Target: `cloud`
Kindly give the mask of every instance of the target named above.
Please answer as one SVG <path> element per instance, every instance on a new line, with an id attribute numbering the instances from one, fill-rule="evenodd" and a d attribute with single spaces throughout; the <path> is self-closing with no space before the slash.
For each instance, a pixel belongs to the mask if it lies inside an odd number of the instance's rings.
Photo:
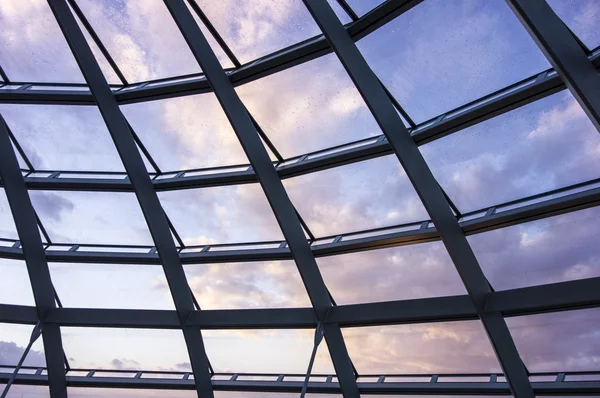
<path id="1" fill-rule="evenodd" d="M 131 369 L 135 370 L 140 369 L 140 363 L 132 359 L 124 358 L 114 358 L 110 363 L 111 367 L 115 369 Z"/>
<path id="2" fill-rule="evenodd" d="M 13 342 L 5 341 L 0 341 L 0 365 L 17 365 L 26 347 L 22 347 Z M 24 366 L 45 366 L 45 357 L 43 352 L 31 349 L 28 354 L 24 362 Z"/>
<path id="3" fill-rule="evenodd" d="M 30 196 L 35 208 L 42 214 L 55 222 L 61 222 L 64 216 L 72 212 L 75 208 L 75 204 L 65 197 L 50 191 L 38 191 L 34 194 Z"/>

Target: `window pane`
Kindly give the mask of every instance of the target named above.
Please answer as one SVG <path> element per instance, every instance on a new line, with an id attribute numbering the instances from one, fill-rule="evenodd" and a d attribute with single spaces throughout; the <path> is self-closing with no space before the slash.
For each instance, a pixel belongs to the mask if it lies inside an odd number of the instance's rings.
<path id="1" fill-rule="evenodd" d="M 548 0 L 548 3 L 558 15 L 567 25 L 581 40 L 590 50 L 600 45 L 600 33 L 597 28 L 600 23 L 600 3 L 594 0 Z"/>
<path id="2" fill-rule="evenodd" d="M 53 242 L 60 243 L 129 244 L 152 245 L 152 240 L 138 203 L 133 193 L 30 191 L 30 195 L 34 206 L 43 224 L 47 230 Z"/>
<path id="3" fill-rule="evenodd" d="M 310 302 L 294 261 L 263 261 L 265 262 L 208 264 L 189 265 L 184 267 L 191 288 L 202 309 L 235 309 L 260 308 L 311 307 Z"/>
<path id="4" fill-rule="evenodd" d="M 346 13 L 340 5 L 337 0 L 327 0 L 328 3 L 334 11 L 339 20 L 344 24 L 348 23 L 352 21 L 348 14 Z"/>
<path id="5" fill-rule="evenodd" d="M 61 327 L 64 350 L 73 368 L 94 369 L 149 370 L 169 370 L 190 371 L 189 358 L 182 332 L 178 330 L 120 329 L 108 328 L 87 328 Z"/>
<path id="6" fill-rule="evenodd" d="M 466 294 L 466 291 L 442 243 L 434 242 L 422 244 L 318 258 L 318 264 L 324 279 L 338 305 L 422 298 Z"/>
<path id="7" fill-rule="evenodd" d="M 124 168 L 105 124 L 97 107 L 93 106 L 22 105 L 0 105 L 0 110 L 11 130 L 35 168 L 46 170 L 114 171 L 123 171 Z"/>
<path id="8" fill-rule="evenodd" d="M 122 106 L 121 108 L 138 136 L 159 166 L 163 171 L 178 170 L 239 164 L 247 164 L 248 161 L 235 134 L 214 94 L 204 94 L 154 101 L 144 102 Z"/>
<path id="9" fill-rule="evenodd" d="M 16 229 L 10 206 L 8 202 L 4 188 L 0 188 L 0 237 L 7 239 L 18 239 L 18 235 Z"/>
<path id="10" fill-rule="evenodd" d="M 596 238 L 600 232 L 600 207 L 593 208 L 483 233 L 469 237 L 469 241 L 489 281 L 496 290 L 503 290 L 600 276 L 600 254 Z"/>
<path id="11" fill-rule="evenodd" d="M 318 237 L 400 224 L 417 221 L 427 220 L 428 216 L 419 198 L 414 190 L 401 165 L 395 156 L 388 156 L 283 180 L 290 197 L 314 235 Z"/>
<path id="12" fill-rule="evenodd" d="M 360 374 L 443 373 L 473 373 L 500 372 L 500 367 L 480 321 L 459 321 L 457 322 L 446 322 L 343 329 L 344 338 L 351 358 Z"/>
<path id="13" fill-rule="evenodd" d="M 305 374 L 313 347 L 314 330 L 209 330 L 203 332 L 207 353 L 215 372 L 256 373 L 273 373 L 277 374 L 290 373 L 296 373 Z M 328 350 L 322 349 L 326 347 L 326 343 L 323 339 L 313 369 L 313 373 L 326 373 L 332 371 Z"/>
<path id="14" fill-rule="evenodd" d="M 0 8 L 0 26 L 2 26 L 2 33 L 0 37 L 0 58 L 2 62 L 2 67 L 11 81 L 30 82 L 80 82 L 84 81 L 79 69 L 47 2 L 30 0 L 20 0 L 18 1 L 2 1 Z"/>
<path id="15" fill-rule="evenodd" d="M 0 258 L 0 275 L 3 275 L 0 279 L 0 304 L 32 305 L 35 305 L 31 286 L 26 265 L 24 261 Z"/>
<path id="16" fill-rule="evenodd" d="M 51 398 L 50 392 L 48 386 L 38 386 L 24 385 L 20 385 L 12 384 L 7 395 L 7 398 Z"/>
<path id="17" fill-rule="evenodd" d="M 372 9 L 384 2 L 384 0 L 347 0 L 347 2 L 355 12 L 357 15 L 361 16 L 365 14 Z"/>
<path id="18" fill-rule="evenodd" d="M 290 157 L 380 134 L 380 130 L 357 90 L 335 55 L 330 54 L 241 86 L 237 88 L 239 95 L 264 131 L 284 157 Z"/>
<path id="19" fill-rule="evenodd" d="M 34 325 L 27 325 L 0 323 L 0 365 L 15 366 L 17 365 L 25 349 L 29 342 Z M 41 337 L 33 344 L 22 366 L 36 366 L 43 367 L 46 365 L 42 339 Z"/>
<path id="20" fill-rule="evenodd" d="M 197 394 L 196 391 L 169 390 L 155 390 L 145 389 L 141 390 L 129 389 L 101 388 L 86 388 L 68 387 L 68 396 L 71 398 L 104 398 L 108 396 L 119 398 L 140 397 L 151 397 L 196 398 Z"/>
<path id="21" fill-rule="evenodd" d="M 258 183 L 242 185 L 160 192 L 159 197 L 166 212 L 186 245 L 198 245 L 222 243 L 249 242 L 275 240 L 282 240 L 283 237 L 275 218 Z"/>
<path id="22" fill-rule="evenodd" d="M 567 90 L 448 136 L 421 147 L 422 152 L 438 181 L 461 211 L 467 212 L 600 177 L 600 159 L 597 154 L 600 147 L 600 136 L 577 102 Z"/>
<path id="23" fill-rule="evenodd" d="M 69 263 L 65 264 L 53 263 L 50 268 L 53 283 L 63 306 L 78 308 L 113 308 L 136 309 L 175 309 L 171 296 L 163 270 L 161 266 L 113 264 L 83 264 Z"/>
<path id="24" fill-rule="evenodd" d="M 600 358 L 600 347 L 597 343 L 600 332 L 600 308 L 516 317 L 506 319 L 509 328 L 522 359 L 529 371 L 536 372 L 594 371 L 598 369 L 598 358 Z"/>
<path id="25" fill-rule="evenodd" d="M 550 67 L 545 58 L 504 1 L 494 0 L 475 2 L 464 0 L 458 1 L 428 0 L 411 9 L 357 43 L 359 48 L 375 72 L 412 118 L 418 123 L 459 106 L 535 74 Z"/>
<path id="26" fill-rule="evenodd" d="M 91 0 L 80 0 L 78 4 L 111 55 L 125 76 L 130 82 L 143 81 L 186 74 L 197 73 L 201 71 L 165 5 L 162 1 L 148 0 L 142 2 L 134 0 L 126 0 L 118 2 L 102 2 Z"/>
<path id="27" fill-rule="evenodd" d="M 220 34 L 241 62 L 245 63 L 311 37 L 320 33 L 316 24 L 303 4 L 295 0 L 283 0 L 275 2 L 258 2 L 250 0 L 230 0 L 217 2 L 209 0 L 197 0 L 197 2 Z"/>

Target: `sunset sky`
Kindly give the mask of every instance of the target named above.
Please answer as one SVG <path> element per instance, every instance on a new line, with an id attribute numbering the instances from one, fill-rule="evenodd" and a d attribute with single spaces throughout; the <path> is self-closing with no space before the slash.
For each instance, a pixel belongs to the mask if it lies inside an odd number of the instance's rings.
<path id="1" fill-rule="evenodd" d="M 368 64 L 417 124 L 551 67 L 504 0 L 426 0 L 356 43 Z M 600 177 L 600 136 L 568 90 L 563 91 L 419 147 L 439 183 L 463 213 Z M 235 88 L 241 99 L 281 154 L 286 158 L 382 134 L 335 54 L 330 54 Z M 390 155 L 284 180 L 284 185 L 297 210 L 317 237 L 430 219 L 396 157 Z M 600 208 L 592 208 L 468 237 L 488 280 L 495 291 L 600 276 Z M 342 329 L 350 355 L 360 374 L 408 373 L 501 372 L 498 362 L 479 320 Z M 441 241 L 316 259 L 324 279 L 338 305 L 467 294 Z M 122 112 L 163 171 L 249 163 L 213 92 L 121 106 Z M 161 0 L 76 0 L 130 83 L 202 72 Z M 0 104 L 0 112 L 37 170 L 125 171 L 98 109 L 93 106 Z M 160 192 L 158 197 L 186 245 L 280 240 L 284 238 L 259 184 Z M 134 193 L 30 191 L 31 200 L 54 243 L 153 244 Z M 0 0 L 0 63 L 11 80 L 30 82 L 85 82 L 45 0 Z M 307 307 L 311 305 L 293 260 L 184 266 L 188 282 L 203 309 Z M 242 64 L 320 33 L 301 0 L 197 0 Z M 175 309 L 161 266 L 50 263 L 51 278 L 64 307 L 98 308 Z M 600 308 L 506 319 L 523 361 L 530 371 L 600 370 Z M 180 331 L 63 327 L 63 346 L 73 368 L 189 370 L 189 357 Z M 203 331 L 208 356 L 216 371 L 305 373 L 313 344 L 313 330 Z M 600 46 L 600 2 L 593 0 L 549 0 L 554 9 L 589 48 Z M 35 305 L 24 262 L 0 258 L 0 304 Z M 0 324 L 0 365 L 15 365 L 28 341 L 33 326 Z M 0 189 L 0 238 L 18 239 L 4 191 Z M 323 342 L 313 372 L 334 372 Z M 360 17 L 382 1 L 347 0 Z M 31 396 L 48 397 L 47 389 L 13 386 L 9 396 L 20 397 L 19 388 Z M 91 45 L 110 84 L 119 80 L 96 47 Z M 41 338 L 26 360 L 26 364 L 44 365 Z M 211 35 L 207 37 L 224 68 L 233 66 Z M 220 398 L 250 396 L 273 397 L 281 394 L 215 393 Z M 100 396 L 98 392 L 69 389 L 70 396 Z M 331 0 L 338 17 L 346 24 L 351 19 Z M 112 396 L 137 396 L 138 392 L 124 391 Z M 194 396 L 195 392 L 179 392 L 168 396 Z"/>

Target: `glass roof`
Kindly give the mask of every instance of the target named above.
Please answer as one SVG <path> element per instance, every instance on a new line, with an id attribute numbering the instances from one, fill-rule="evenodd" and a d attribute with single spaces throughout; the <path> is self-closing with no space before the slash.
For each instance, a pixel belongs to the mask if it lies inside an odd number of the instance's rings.
<path id="1" fill-rule="evenodd" d="M 68 382 L 70 397 L 199 396 L 192 388 L 213 388 L 216 398 L 299 396 L 309 367 L 308 397 L 340 397 L 353 392 L 393 396 L 461 396 L 466 389 L 475 396 L 541 396 L 537 382 L 551 382 L 558 394 L 599 393 L 600 373 L 598 345 L 600 299 L 593 288 L 600 277 L 600 254 L 596 251 L 600 210 L 600 147 L 596 103 L 574 88 L 576 79 L 600 91 L 600 77 L 585 63 L 598 67 L 600 3 L 592 0 L 546 0 L 555 14 L 526 15 L 501 0 L 414 1 L 378 0 L 171 0 L 0 0 L 0 243 L 0 395 L 14 371 L 17 375 L 7 397 L 50 397 L 49 386 Z M 527 369 L 533 392 L 524 378 L 505 384 L 519 356 Z M 557 37 L 531 38 L 534 23 L 549 24 Z M 42 328 L 20 370 L 16 368 L 38 323 Z M 571 62 L 549 62 L 546 53 L 561 59 L 576 50 L 586 55 Z M 36 250 L 38 232 L 45 257 Z M 211 386 L 197 371 L 209 372 Z"/>

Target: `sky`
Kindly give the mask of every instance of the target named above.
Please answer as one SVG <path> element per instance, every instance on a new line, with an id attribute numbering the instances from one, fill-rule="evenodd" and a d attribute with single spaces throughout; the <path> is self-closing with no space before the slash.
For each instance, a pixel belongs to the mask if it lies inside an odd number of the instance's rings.
<path id="1" fill-rule="evenodd" d="M 367 62 L 415 122 L 423 122 L 551 67 L 503 0 L 426 0 L 356 43 Z M 437 180 L 463 213 L 600 177 L 600 136 L 570 93 L 565 90 L 419 147 Z M 332 53 L 235 88 L 241 99 L 280 153 L 287 158 L 382 134 L 336 56 Z M 283 180 L 291 200 L 316 237 L 320 237 L 429 219 L 397 158 L 390 155 Z M 592 208 L 467 237 L 484 272 L 495 291 L 600 276 L 600 255 L 595 237 L 600 233 L 600 208 Z M 480 321 L 464 321 L 343 329 L 343 335 L 358 373 L 399 373 L 496 372 L 501 371 Z M 338 305 L 467 294 L 441 241 L 316 259 L 326 284 Z M 120 106 L 123 113 L 163 172 L 249 163 L 213 93 L 208 93 Z M 130 83 L 201 72 L 161 0 L 76 1 Z M 37 170 L 125 171 L 96 106 L 0 104 L 0 112 Z M 258 183 L 158 193 L 159 199 L 186 245 L 282 240 L 283 236 Z M 152 241 L 133 193 L 30 191 L 34 206 L 54 242 L 152 245 Z M 12 81 L 80 83 L 84 81 L 45 0 L 0 1 L 0 63 Z M 293 260 L 244 263 L 186 265 L 183 270 L 202 309 L 310 307 L 310 303 Z M 271 1 L 263 0 L 197 1 L 239 60 L 245 63 L 320 33 L 301 0 Z M 49 263 L 52 281 L 65 307 L 92 308 L 175 309 L 160 266 Z M 600 310 L 587 309 L 506 319 L 521 357 L 530 371 L 600 370 Z M 181 331 L 66 327 L 61 329 L 65 352 L 74 368 L 188 370 L 189 361 Z M 217 371 L 305 373 L 312 348 L 312 330 L 223 330 L 203 332 L 208 356 Z M 600 45 L 600 4 L 592 0 L 555 0 L 548 2 L 590 49 Z M 0 259 L 0 304 L 34 305 L 28 278 L 23 261 Z M 29 338 L 32 326 L 0 324 L 0 364 L 15 364 Z M 18 239 L 4 192 L 0 188 L 0 238 Z M 314 372 L 333 372 L 325 343 L 319 349 Z M 8 396 L 48 396 L 45 389 L 14 386 Z M 119 80 L 94 44 L 90 44 L 110 84 Z M 382 2 L 375 0 L 348 0 L 359 16 Z M 25 363 L 44 365 L 43 347 L 38 340 Z M 224 68 L 233 66 L 210 34 L 208 39 Z M 69 389 L 70 396 L 101 396 L 92 389 Z M 350 20 L 334 1 L 330 1 L 342 23 Z M 169 392 L 168 396 L 192 396 L 191 392 Z M 136 396 L 137 392 L 121 391 L 115 396 Z M 242 396 L 237 393 L 217 393 L 222 398 Z"/>

